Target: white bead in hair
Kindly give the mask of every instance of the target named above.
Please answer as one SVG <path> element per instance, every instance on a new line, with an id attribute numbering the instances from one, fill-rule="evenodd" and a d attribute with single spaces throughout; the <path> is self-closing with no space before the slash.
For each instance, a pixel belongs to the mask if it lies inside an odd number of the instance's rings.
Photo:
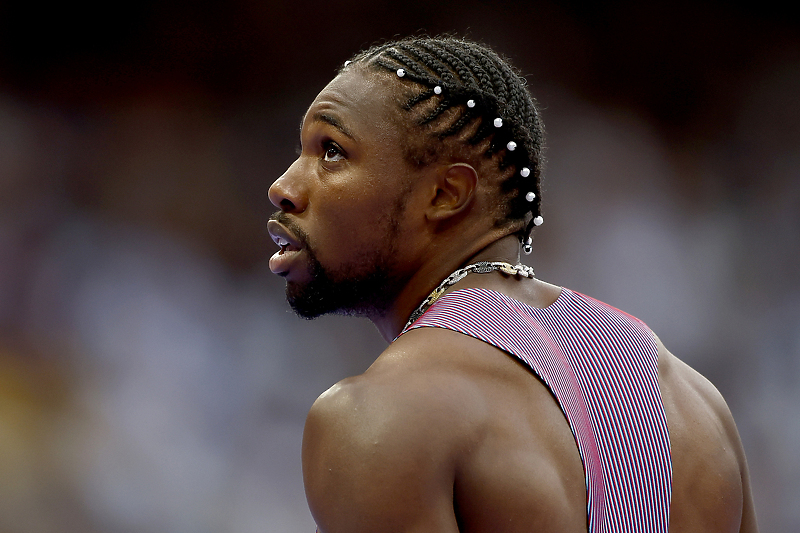
<path id="1" fill-rule="evenodd" d="M 532 192 L 528 192 L 525 197 L 528 202 L 533 202 L 536 197 L 535 193 L 531 191 Z"/>
<path id="2" fill-rule="evenodd" d="M 438 85 L 434 87 L 433 92 L 438 95 L 442 93 L 442 89 L 440 85 L 439 87 Z"/>
<path id="3" fill-rule="evenodd" d="M 404 77 L 406 73 L 404 69 L 400 68 L 398 69 L 397 69 L 396 73 L 398 77 Z"/>
<path id="4" fill-rule="evenodd" d="M 346 67 L 353 61 L 349 60 L 346 60 L 344 63 L 344 67 Z"/>
<path id="5" fill-rule="evenodd" d="M 509 151 L 513 151 L 516 149 L 517 145 L 514 141 L 509 141 L 507 144 L 507 148 Z"/>
<path id="6" fill-rule="evenodd" d="M 533 220 L 534 225 L 537 226 L 541 225 L 543 222 L 543 218 L 540 216 L 536 216 Z"/>
<path id="7" fill-rule="evenodd" d="M 474 108 L 476 104 L 474 100 L 471 99 L 467 101 L 467 107 L 470 108 Z"/>
<path id="8" fill-rule="evenodd" d="M 530 169 L 527 167 L 523 167 L 520 171 L 520 175 L 523 177 L 528 177 L 530 174 Z"/>
<path id="9" fill-rule="evenodd" d="M 502 118 L 499 117 L 494 119 L 493 123 L 496 128 L 498 128 L 502 127 L 503 123 L 503 122 Z"/>

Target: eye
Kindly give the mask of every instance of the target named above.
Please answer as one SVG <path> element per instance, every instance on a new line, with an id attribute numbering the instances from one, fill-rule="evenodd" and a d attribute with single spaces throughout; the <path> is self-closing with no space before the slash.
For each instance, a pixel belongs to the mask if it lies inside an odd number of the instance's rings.
<path id="1" fill-rule="evenodd" d="M 336 162 L 346 159 L 343 151 L 339 145 L 332 141 L 328 141 L 323 144 L 324 154 L 322 159 L 326 162 Z"/>

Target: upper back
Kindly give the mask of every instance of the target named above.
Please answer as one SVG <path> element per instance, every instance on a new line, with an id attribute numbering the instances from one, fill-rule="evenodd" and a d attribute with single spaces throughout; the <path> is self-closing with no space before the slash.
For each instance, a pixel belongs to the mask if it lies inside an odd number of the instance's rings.
<path id="1" fill-rule="evenodd" d="M 565 289 L 555 302 L 545 308 L 532 307 L 497 291 L 475 288 L 453 292 L 443 297 L 411 327 L 447 328 L 471 336 L 498 347 L 524 362 L 554 395 L 574 435 L 585 471 L 589 527 L 592 532 L 624 527 L 666 533 L 669 514 L 671 475 L 669 437 L 657 379 L 657 347 L 652 333 L 640 321 L 602 303 Z"/>
<path id="2" fill-rule="evenodd" d="M 377 522 L 386 525 L 387 516 L 399 513 L 398 523 L 413 520 L 415 531 L 521 532 L 526 531 L 587 531 L 587 494 L 582 461 L 573 435 L 558 402 L 541 380 L 515 359 L 494 346 L 462 334 L 438 328 L 421 328 L 400 336 L 364 375 L 344 381 L 320 398 L 310 414 L 304 446 L 304 468 L 311 507 L 331 498 L 331 487 L 337 487 L 336 502 L 318 512 L 329 516 L 351 504 L 353 490 L 374 497 L 366 506 Z M 671 355 L 655 337 L 658 357 L 658 383 L 669 428 L 673 467 L 673 480 L 669 531 L 756 531 L 744 458 L 732 418 L 718 392 L 701 376 Z M 330 454 L 346 453 L 341 475 L 352 472 L 347 486 L 321 483 L 329 473 Z M 331 435 L 339 439 L 346 434 L 346 445 L 331 447 Z M 400 513 L 406 500 L 413 501 L 411 514 Z M 423 519 L 433 524 L 428 530 L 419 525 Z M 542 300 L 527 298 L 532 305 Z"/>
<path id="3" fill-rule="evenodd" d="M 580 346 L 583 342 L 628 344 L 624 358 L 631 358 L 631 342 L 635 351 L 654 350 L 657 362 L 657 387 L 661 405 L 643 405 L 648 392 L 625 396 L 624 401 L 636 401 L 636 405 L 622 406 L 621 416 L 633 418 L 600 438 L 615 438 L 614 431 L 633 432 L 633 446 L 622 450 L 627 457 L 612 457 L 623 476 L 642 467 L 652 470 L 650 482 L 657 485 L 672 482 L 671 495 L 667 493 L 669 509 L 669 531 L 748 531 L 756 529 L 744 454 L 732 416 L 722 397 L 712 384 L 668 351 L 657 337 L 639 320 L 578 294 L 604 314 L 608 313 L 616 324 L 563 324 L 569 318 L 557 314 L 555 327 L 562 331 L 572 328 L 584 329 L 584 333 L 570 332 L 582 353 L 579 357 L 592 357 L 590 346 Z M 573 427 L 571 433 L 562 413 L 566 410 L 562 400 L 554 401 L 553 383 L 539 375 L 534 379 L 517 364 L 509 365 L 494 353 L 498 349 L 468 339 L 469 350 L 462 346 L 460 361 L 484 357 L 488 366 L 482 370 L 487 379 L 473 378 L 493 408 L 488 411 L 493 431 L 504 434 L 504 424 L 514 424 L 516 436 L 523 435 L 518 448 L 507 437 L 486 439 L 487 450 L 476 453 L 477 458 L 491 450 L 486 475 L 495 480 L 514 480 L 518 487 L 528 486 L 533 492 L 544 489 L 548 497 L 539 496 L 534 500 L 555 507 L 566 505 L 577 509 L 577 503 L 564 501 L 575 488 L 578 431 Z M 658 456 L 665 452 L 656 444 L 643 440 L 660 438 L 657 431 L 645 432 L 641 426 L 658 423 L 658 412 L 648 418 L 641 415 L 645 409 L 663 410 L 669 429 L 667 458 Z M 585 376 L 586 380 L 602 380 L 598 388 L 618 389 L 599 399 L 605 404 L 594 408 L 607 409 L 610 397 L 631 392 L 619 389 L 647 384 L 623 382 L 619 373 L 613 376 L 619 382 L 610 382 L 600 368 L 588 369 L 598 374 Z M 657 503 L 634 492 L 620 496 L 621 504 L 653 505 Z M 668 465 L 663 461 L 671 459 L 671 480 L 654 471 Z M 644 354 L 633 354 L 634 361 L 621 361 L 632 366 L 644 364 Z M 586 490 L 584 486 L 580 498 L 582 517 L 586 515 Z M 474 485 L 484 499 L 488 479 Z M 502 469 L 498 456 L 517 457 Z M 563 292 L 555 301 L 545 307 L 550 311 L 564 300 Z M 599 328 L 637 330 L 621 332 L 592 330 Z M 502 442 L 506 449 L 493 449 L 489 443 Z M 582 470 L 587 471 L 587 453 L 583 453 Z M 527 471 L 520 464 L 535 464 L 537 468 Z M 491 327 L 497 316 L 483 317 Z M 627 347 L 616 345 L 607 349 L 624 351 Z M 641 452 L 641 463 L 634 465 L 637 451 Z M 529 480 L 521 485 L 517 479 L 523 474 Z M 431 316 L 426 325 L 433 325 L 439 319 Z M 526 456 L 526 449 L 530 454 L 526 462 L 518 459 Z M 504 379 L 497 379 L 497 372 L 503 372 Z M 515 350 L 499 345 L 507 353 Z M 643 482 L 645 477 L 639 476 L 634 482 Z M 659 512 L 656 505 L 648 514 Z M 630 520 L 623 515 L 620 524 Z M 529 442 L 540 442 L 539 449 Z M 655 521 L 646 529 L 653 531 Z M 495 322 L 494 329 L 503 328 Z M 548 530 L 558 530 L 551 524 Z"/>

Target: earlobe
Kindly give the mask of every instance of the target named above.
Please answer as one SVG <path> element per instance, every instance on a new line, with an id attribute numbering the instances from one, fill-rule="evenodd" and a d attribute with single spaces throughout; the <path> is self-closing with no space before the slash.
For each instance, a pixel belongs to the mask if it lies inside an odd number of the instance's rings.
<path id="1" fill-rule="evenodd" d="M 434 221 L 441 221 L 463 212 L 472 204 L 475 194 L 478 178 L 476 170 L 470 165 L 466 163 L 454 163 L 439 168 L 436 175 L 434 194 L 427 212 L 427 219 Z"/>

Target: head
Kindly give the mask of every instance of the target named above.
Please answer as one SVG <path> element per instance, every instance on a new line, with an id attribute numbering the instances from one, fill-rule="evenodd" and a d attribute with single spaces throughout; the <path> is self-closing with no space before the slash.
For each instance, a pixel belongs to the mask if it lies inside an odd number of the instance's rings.
<path id="1" fill-rule="evenodd" d="M 421 257 L 409 251 L 419 234 L 418 219 L 407 211 L 418 191 L 430 190 L 428 181 L 445 171 L 463 174 L 465 168 L 477 178 L 473 194 L 482 194 L 488 205 L 490 227 L 515 234 L 525 243 L 539 218 L 543 130 L 536 104 L 528 92 L 523 78 L 504 60 L 488 48 L 469 41 L 447 38 L 411 38 L 376 46 L 354 56 L 312 104 L 303 121 L 301 156 L 270 189 L 270 199 L 282 210 L 274 216 L 291 235 L 285 254 L 304 251 L 306 268 L 281 270 L 288 260 L 275 257 L 275 271 L 287 277 L 287 297 L 300 316 L 310 317 L 334 311 L 370 315 L 379 314 L 394 298 Z M 467 204 L 451 212 L 460 215 L 447 221 L 462 220 Z M 316 214 L 310 214 L 313 201 Z"/>
<path id="2" fill-rule="evenodd" d="M 496 225 L 515 227 L 523 243 L 537 224 L 532 221 L 541 215 L 540 182 L 543 164 L 543 127 L 537 105 L 527 89 L 527 82 L 509 62 L 484 45 L 452 37 L 413 37 L 376 46 L 355 55 L 339 72 L 361 67 L 374 72 L 392 74 L 402 89 L 401 104 L 412 132 L 406 139 L 406 156 L 409 164 L 421 166 L 444 159 L 463 160 L 475 165 L 484 181 L 496 187 Z M 535 193 L 531 202 L 528 192 Z"/>

